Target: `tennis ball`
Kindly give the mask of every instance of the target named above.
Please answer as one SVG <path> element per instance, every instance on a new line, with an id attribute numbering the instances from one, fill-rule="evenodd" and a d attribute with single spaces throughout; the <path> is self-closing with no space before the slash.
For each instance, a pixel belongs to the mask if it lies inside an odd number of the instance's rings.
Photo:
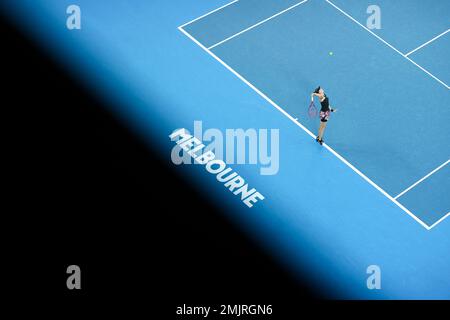
<path id="1" fill-rule="evenodd" d="M 331 50 L 329 53 L 330 56 L 334 54 L 333 53 Z"/>

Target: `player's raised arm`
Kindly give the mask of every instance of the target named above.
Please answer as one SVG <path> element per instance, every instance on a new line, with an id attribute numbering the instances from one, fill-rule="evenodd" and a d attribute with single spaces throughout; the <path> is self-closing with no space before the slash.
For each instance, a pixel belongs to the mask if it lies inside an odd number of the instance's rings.
<path id="1" fill-rule="evenodd" d="M 312 93 L 311 94 L 311 101 L 313 101 L 315 95 L 316 96 L 320 98 L 320 94 L 314 92 Z"/>
<path id="2" fill-rule="evenodd" d="M 321 101 L 323 97 L 323 93 L 321 92 L 321 88 L 320 86 L 314 90 L 311 94 L 311 101 L 313 101 L 314 96 L 317 96 Z"/>

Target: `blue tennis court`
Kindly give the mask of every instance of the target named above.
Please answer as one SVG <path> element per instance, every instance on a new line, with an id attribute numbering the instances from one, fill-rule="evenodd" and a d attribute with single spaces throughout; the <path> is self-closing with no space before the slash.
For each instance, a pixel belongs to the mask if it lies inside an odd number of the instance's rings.
<path id="1" fill-rule="evenodd" d="M 224 131 L 229 128 L 263 128 L 279 130 L 279 172 L 269 176 L 261 175 L 258 165 L 232 165 L 266 198 L 250 209 L 200 166 L 188 165 L 178 168 L 203 195 L 223 208 L 226 214 L 295 275 L 304 275 L 331 298 L 356 299 L 450 299 L 450 247 L 449 148 L 450 128 L 448 121 L 450 66 L 449 1 L 422 1 L 416 0 L 376 1 L 381 10 L 381 29 L 366 29 L 367 9 L 371 2 L 364 0 L 239 0 L 230 3 L 226 0 L 76 1 L 82 11 L 82 30 L 68 31 L 66 25 L 68 0 L 9 0 L 0 4 L 11 18 L 87 86 L 111 103 L 111 111 L 118 115 L 172 166 L 171 154 L 174 143 L 167 137 L 177 128 L 192 129 L 194 121 L 202 120 L 204 127 Z M 309 93 L 319 85 L 324 88 L 337 112 L 332 114 L 324 136 L 324 147 L 314 141 L 320 120 L 308 118 Z M 366 268 L 376 264 L 382 269 L 382 290 L 368 290 Z M 167 234 L 167 241 L 178 239 L 169 228 L 159 227 Z M 166 210 L 142 213 L 149 216 L 168 214 L 169 202 Z M 178 190 L 160 190 L 175 201 Z"/>
<path id="2" fill-rule="evenodd" d="M 340 110 L 332 116 L 326 136 L 327 148 L 403 210 L 427 229 L 434 227 L 450 214 L 450 198 L 443 193 L 450 187 L 448 171 L 450 152 L 447 142 L 450 138 L 450 130 L 445 113 L 448 105 L 450 76 L 450 38 L 448 17 L 442 14 L 429 14 L 450 11 L 450 2 L 440 1 L 412 5 L 411 1 L 381 1 L 377 3 L 382 9 L 382 29 L 372 31 L 365 26 L 369 1 L 266 1 L 236 0 L 179 28 L 226 66 L 311 136 L 315 137 L 318 121 L 307 117 L 307 107 L 310 92 L 318 85 L 325 87 L 331 99 L 331 104 Z"/>

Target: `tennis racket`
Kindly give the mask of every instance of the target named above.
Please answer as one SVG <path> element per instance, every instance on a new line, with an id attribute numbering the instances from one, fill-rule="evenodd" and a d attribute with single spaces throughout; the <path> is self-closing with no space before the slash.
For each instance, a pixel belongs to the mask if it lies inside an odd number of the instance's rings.
<path id="1" fill-rule="evenodd" d="M 312 101 L 309 106 L 308 109 L 308 114 L 310 118 L 315 118 L 317 116 L 318 112 L 316 107 L 315 106 L 314 102 Z"/>

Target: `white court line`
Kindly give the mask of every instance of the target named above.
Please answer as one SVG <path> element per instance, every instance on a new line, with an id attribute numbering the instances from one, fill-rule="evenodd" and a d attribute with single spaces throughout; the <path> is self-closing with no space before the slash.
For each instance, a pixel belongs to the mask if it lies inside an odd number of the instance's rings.
<path id="1" fill-rule="evenodd" d="M 199 20 L 204 18 L 209 15 L 214 13 L 227 7 L 239 1 L 240 0 L 235 0 L 231 2 L 224 5 L 223 6 L 209 12 L 199 17 L 184 24 L 180 27 L 182 28 Z"/>
<path id="2" fill-rule="evenodd" d="M 450 32 L 450 29 L 447 29 L 447 30 L 437 36 L 425 43 L 415 49 L 411 51 L 404 55 L 406 56 L 406 57 L 410 55 L 420 49 L 427 45 L 436 40 L 447 33 Z"/>
<path id="3" fill-rule="evenodd" d="M 438 167 L 418 181 L 406 189 L 394 198 L 395 199 L 397 199 L 412 189 L 425 180 L 448 164 L 450 161 L 450 160 L 447 160 L 447 161 Z"/>
<path id="4" fill-rule="evenodd" d="M 270 17 L 263 20 L 239 32 L 207 48 L 209 50 L 210 50 L 234 38 L 240 35 L 257 27 L 257 26 L 261 25 L 270 20 L 286 12 L 291 10 L 300 5 L 308 1 L 309 0 L 304 0 L 282 11 L 275 14 Z"/>
<path id="5" fill-rule="evenodd" d="M 445 219 L 450 216 L 450 212 L 449 212 L 441 218 L 432 225 L 431 224 L 430 229 L 434 228 L 437 225 Z"/>
<path id="6" fill-rule="evenodd" d="M 247 80 L 212 52 L 204 46 L 196 39 L 181 27 L 177 28 L 205 51 L 216 60 L 220 63 L 227 69 L 231 72 L 263 98 L 287 117 L 303 130 L 310 136 L 315 139 L 315 135 L 283 109 L 279 106 Z M 371 180 L 330 147 L 326 144 L 324 144 L 325 148 L 328 150 L 360 176 L 379 191 L 385 196 L 399 207 L 427 230 L 431 229 L 430 227 L 401 204 L 380 187 Z"/>
<path id="7" fill-rule="evenodd" d="M 427 74 L 448 89 L 450 89 L 450 87 L 445 83 L 441 80 L 432 74 L 427 70 L 421 66 L 404 54 L 397 49 L 379 36 L 363 25 L 347 13 L 341 9 L 329 0 L 326 0 L 327 2 L 350 19 L 359 25 L 370 33 L 389 47 L 405 58 Z"/>

